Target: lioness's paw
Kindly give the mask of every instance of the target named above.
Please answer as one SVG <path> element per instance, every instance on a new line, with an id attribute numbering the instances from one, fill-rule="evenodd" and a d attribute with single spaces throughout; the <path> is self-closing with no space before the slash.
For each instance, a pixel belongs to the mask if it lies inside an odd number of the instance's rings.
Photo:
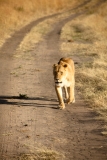
<path id="1" fill-rule="evenodd" d="M 65 105 L 58 105 L 58 108 L 62 110 L 65 109 Z"/>
<path id="2" fill-rule="evenodd" d="M 73 103 L 75 103 L 75 97 L 72 102 Z"/>
<path id="3" fill-rule="evenodd" d="M 70 104 L 71 102 L 72 101 L 67 101 L 67 104 Z"/>
<path id="4" fill-rule="evenodd" d="M 67 104 L 74 103 L 75 103 L 75 98 L 72 100 L 69 99 L 67 102 Z"/>

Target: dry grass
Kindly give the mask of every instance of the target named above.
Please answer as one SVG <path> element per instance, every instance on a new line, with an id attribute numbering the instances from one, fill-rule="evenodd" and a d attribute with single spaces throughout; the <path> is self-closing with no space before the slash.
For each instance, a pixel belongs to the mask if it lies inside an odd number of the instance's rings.
<path id="1" fill-rule="evenodd" d="M 46 22 L 42 22 L 35 27 L 33 27 L 31 31 L 25 36 L 18 49 L 19 54 L 20 53 L 23 52 L 28 52 L 34 49 L 36 43 L 38 43 L 41 39 L 42 41 L 43 36 L 49 31 L 51 23 L 49 20 L 44 21 Z"/>
<path id="2" fill-rule="evenodd" d="M 50 150 L 43 150 L 39 151 L 36 151 L 35 155 L 34 153 L 25 154 L 21 154 L 18 156 L 13 157 L 12 159 L 15 160 L 13 159 L 18 160 L 62 160 L 63 156 L 58 153 L 58 152 Z"/>
<path id="3" fill-rule="evenodd" d="M 63 27 L 61 38 L 63 41 L 62 46 L 61 44 L 61 49 L 64 53 L 68 53 L 69 56 L 77 56 L 82 60 L 76 70 L 76 84 L 78 89 L 80 93 L 85 99 L 93 108 L 97 110 L 104 120 L 107 121 L 107 42 L 107 24 L 106 20 L 107 16 L 107 2 L 103 3 L 99 6 L 93 12 L 93 9 L 92 4 L 88 5 L 87 9 L 87 13 L 83 16 L 80 17 L 65 25 L 64 29 Z M 95 2 L 95 3 L 100 1 L 97 0 L 93 2 Z"/>
<path id="4" fill-rule="evenodd" d="M 25 1 L 20 0 L 16 1 L 12 0 L 0 0 L 0 35 L 0 45 L 2 45 L 3 44 L 5 39 L 9 37 L 9 35 L 13 33 L 15 30 L 19 29 L 31 21 L 35 19 L 39 19 L 37 18 L 42 17 L 45 15 L 53 14 L 54 13 L 62 10 L 65 9 L 69 8 L 70 6 L 73 7 L 75 3 L 75 0 L 72 1 L 68 0 L 52 0 L 54 1 L 46 0 L 23 0 Z"/>
<path id="5" fill-rule="evenodd" d="M 22 41 L 17 49 L 15 54 L 13 55 L 16 57 L 20 57 L 24 56 L 25 57 L 24 51 L 25 52 L 27 52 L 27 55 L 30 54 L 31 50 L 34 50 L 35 46 L 38 42 L 43 40 L 43 39 L 47 32 L 48 33 L 50 30 L 51 32 L 52 26 L 53 24 L 58 21 L 69 16 L 69 13 L 66 13 L 59 15 L 56 17 L 50 18 L 47 20 L 45 20 L 37 25 L 38 26 L 33 27 L 29 33 L 24 37 L 23 41 Z"/>

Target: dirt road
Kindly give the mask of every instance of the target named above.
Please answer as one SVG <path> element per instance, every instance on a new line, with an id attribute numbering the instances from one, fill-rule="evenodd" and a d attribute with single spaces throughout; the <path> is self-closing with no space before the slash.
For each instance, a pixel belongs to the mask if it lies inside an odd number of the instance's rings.
<path id="1" fill-rule="evenodd" d="M 59 38 L 62 27 L 69 21 L 73 19 L 78 17 L 80 13 L 78 14 L 71 14 L 68 18 L 61 20 L 54 25 L 51 32 L 48 33 L 44 38 L 44 40 L 36 45 L 34 50 L 28 53 L 25 53 L 21 56 L 16 56 L 15 51 L 25 35 L 36 23 L 32 23 L 33 25 L 29 25 L 20 31 L 19 31 L 10 39 L 3 46 L 0 51 L 0 117 L 0 160 L 11 160 L 15 158 L 13 157 L 19 155 L 22 153 L 34 153 L 38 150 L 48 149 L 49 150 L 56 151 L 62 155 L 64 155 L 59 159 L 68 160 L 107 160 L 107 138 L 100 134 L 103 126 L 104 125 L 102 121 L 95 120 L 96 114 L 85 104 L 84 100 L 79 97 L 77 89 L 76 92 L 76 103 L 68 105 L 65 110 L 57 110 L 57 104 L 58 104 L 55 92 L 52 71 L 52 65 L 58 61 L 62 57 L 67 55 L 63 55 L 60 50 L 60 42 Z M 74 56 L 73 59 L 78 62 L 82 60 Z M 39 20 L 42 21 L 46 18 Z"/>

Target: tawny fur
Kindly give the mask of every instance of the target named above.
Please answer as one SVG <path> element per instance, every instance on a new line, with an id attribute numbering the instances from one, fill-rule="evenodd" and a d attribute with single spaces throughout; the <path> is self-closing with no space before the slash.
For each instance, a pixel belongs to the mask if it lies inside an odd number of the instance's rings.
<path id="1" fill-rule="evenodd" d="M 74 103 L 75 101 L 74 91 L 75 83 L 75 72 L 74 63 L 72 59 L 68 58 L 61 58 L 58 63 L 59 64 L 54 64 L 53 67 L 53 72 L 55 84 L 55 88 L 56 92 L 59 102 L 59 107 L 60 109 L 64 109 L 65 107 L 64 101 L 63 99 L 62 88 L 64 88 L 66 101 L 69 105 L 69 103 Z"/>

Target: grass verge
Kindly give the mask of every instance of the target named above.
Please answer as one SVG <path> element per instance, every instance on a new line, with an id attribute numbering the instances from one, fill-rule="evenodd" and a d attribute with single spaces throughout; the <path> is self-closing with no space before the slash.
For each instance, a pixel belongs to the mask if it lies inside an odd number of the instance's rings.
<path id="1" fill-rule="evenodd" d="M 32 21 L 39 18 L 45 16 L 43 15 L 47 15 L 55 13 L 66 9 L 72 7 L 70 8 L 74 7 L 74 6 L 76 2 L 73 0 L 74 1 L 68 0 L 52 0 L 54 1 L 46 0 L 24 0 L 23 2 L 20 0 L 16 1 L 12 0 L 0 0 L 0 47 L 5 41 L 5 39 L 9 38 L 12 33 L 13 33 L 17 30 L 21 28 Z"/>
<path id="2" fill-rule="evenodd" d="M 95 11 L 94 13 L 93 9 L 92 4 L 88 5 L 89 9 L 89 11 L 87 7 L 87 12 L 82 16 L 66 24 L 62 30 L 61 39 L 63 42 L 61 46 L 61 50 L 68 56 L 73 57 L 77 57 L 79 63 L 76 68 L 76 86 L 81 95 L 82 95 L 89 104 L 92 107 L 100 114 L 100 118 L 104 119 L 107 123 L 107 68 L 107 43 L 106 45 L 107 39 L 107 32 L 106 27 L 107 29 L 106 16 L 107 18 L 106 9 L 107 3 L 106 1 L 99 5 Z M 99 1 L 96 0 L 97 5 Z"/>
<path id="3" fill-rule="evenodd" d="M 15 157 L 15 160 L 62 160 L 62 157 L 64 157 L 57 152 L 52 150 L 40 150 L 42 151 L 38 151 L 34 154 L 35 153 L 25 154 L 21 154 L 18 156 L 16 156 L 12 159 L 14 160 Z"/>

